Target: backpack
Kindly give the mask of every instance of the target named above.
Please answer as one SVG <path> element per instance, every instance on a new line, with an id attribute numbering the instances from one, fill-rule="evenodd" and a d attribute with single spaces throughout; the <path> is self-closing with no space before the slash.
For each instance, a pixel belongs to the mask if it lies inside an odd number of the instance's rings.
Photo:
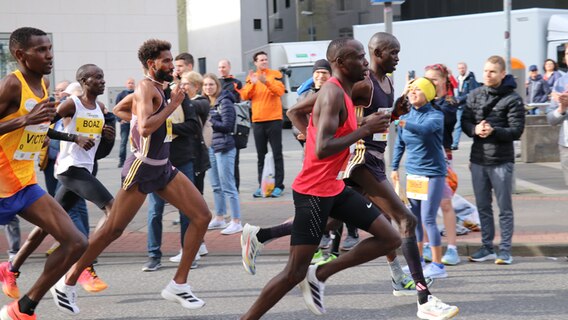
<path id="1" fill-rule="evenodd" d="M 248 139 L 251 127 L 250 106 L 250 101 L 242 101 L 234 104 L 236 115 L 235 126 L 233 131 L 233 135 L 235 140 L 236 148 L 243 149 L 247 147 Z"/>

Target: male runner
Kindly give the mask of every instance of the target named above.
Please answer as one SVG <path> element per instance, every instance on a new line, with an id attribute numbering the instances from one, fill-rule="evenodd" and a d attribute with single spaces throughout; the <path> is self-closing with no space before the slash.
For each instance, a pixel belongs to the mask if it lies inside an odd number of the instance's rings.
<path id="1" fill-rule="evenodd" d="M 171 120 L 167 119 L 183 100 L 184 94 L 180 86 L 173 89 L 170 96 L 171 100 L 167 104 L 161 84 L 173 81 L 173 60 L 170 50 L 172 46 L 169 42 L 150 38 L 141 46 L 137 54 L 145 72 L 145 78 L 139 82 L 134 94 L 132 110 L 115 109 L 115 114 L 122 119 L 132 118 L 131 125 L 132 143 L 135 150 L 125 163 L 122 172 L 123 185 L 116 195 L 112 208 L 104 225 L 91 236 L 88 249 L 64 278 L 51 289 L 55 303 L 61 311 L 71 314 L 80 313 L 76 303 L 76 283 L 82 271 L 111 243 L 119 237 L 141 207 L 148 193 L 154 192 L 186 214 L 192 221 L 185 235 L 182 258 L 174 278 L 162 292 L 162 298 L 182 304 L 183 308 L 193 309 L 202 307 L 205 303 L 193 294 L 187 280 L 191 264 L 197 252 L 212 216 L 202 196 L 186 176 L 178 173 L 168 160 L 172 131 Z M 67 301 L 70 308 L 60 307 Z"/>
<path id="2" fill-rule="evenodd" d="M 27 27 L 16 29 L 10 36 L 9 47 L 12 56 L 18 61 L 18 69 L 0 81 L 0 224 L 6 224 L 17 214 L 49 233 L 60 243 L 59 249 L 47 258 L 44 270 L 30 290 L 21 299 L 4 306 L 0 312 L 0 320 L 23 319 L 27 320 L 36 319 L 35 308 L 45 294 L 81 255 L 87 244 L 86 239 L 73 224 L 66 212 L 53 198 L 38 186 L 34 166 L 47 134 L 48 128 L 55 115 L 55 103 L 46 103 L 48 98 L 47 85 L 43 75 L 50 74 L 53 66 L 52 44 L 46 33 L 38 29 Z M 4 266 L 0 271 L 0 281 L 5 281 L 6 275 L 13 272 Z"/>
<path id="3" fill-rule="evenodd" d="M 332 64 L 333 76 L 321 89 L 310 119 L 303 168 L 294 181 L 292 188 L 296 212 L 293 225 L 289 260 L 285 269 L 267 284 L 257 300 L 249 310 L 241 319 L 259 319 L 290 290 L 304 279 L 300 285 L 308 308 L 314 313 L 320 315 L 326 313 L 323 301 L 324 282 L 332 275 L 344 269 L 372 260 L 393 250 L 400 245 L 400 237 L 385 217 L 381 216 L 378 210 L 367 203 L 361 195 L 346 187 L 344 181 L 336 179 L 349 155 L 348 147 L 358 140 L 373 133 L 387 130 L 389 117 L 382 114 L 373 114 L 363 120 L 362 126 L 358 128 L 353 104 L 349 96 L 354 83 L 363 79 L 368 65 L 363 47 L 357 40 L 342 38 L 331 42 L 327 51 L 327 59 Z M 352 250 L 327 264 L 310 266 L 310 261 L 321 239 L 328 216 L 349 223 L 371 233 L 373 237 L 367 238 Z"/>

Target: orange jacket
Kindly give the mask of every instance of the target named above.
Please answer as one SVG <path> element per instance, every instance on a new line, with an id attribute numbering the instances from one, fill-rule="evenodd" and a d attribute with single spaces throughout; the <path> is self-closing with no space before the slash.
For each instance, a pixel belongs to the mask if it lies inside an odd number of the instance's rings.
<path id="1" fill-rule="evenodd" d="M 283 119 L 281 97 L 285 91 L 284 84 L 280 81 L 282 78 L 282 74 L 276 70 L 267 69 L 261 72 L 266 76 L 266 83 L 264 84 L 259 81 L 255 84 L 252 83 L 247 75 L 246 84 L 242 89 L 240 93 L 243 100 L 251 100 L 252 116 L 252 122 L 262 122 Z M 259 74 L 258 70 L 255 74 Z"/>

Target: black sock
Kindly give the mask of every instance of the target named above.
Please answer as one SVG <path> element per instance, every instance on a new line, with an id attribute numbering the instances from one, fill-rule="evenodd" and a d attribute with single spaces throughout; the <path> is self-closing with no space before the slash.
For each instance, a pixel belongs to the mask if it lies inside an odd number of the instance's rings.
<path id="1" fill-rule="evenodd" d="M 342 236 L 343 228 L 343 224 L 341 224 L 341 225 L 337 230 L 333 230 L 334 238 L 332 242 L 332 246 L 330 252 L 330 253 L 336 255 L 338 258 L 339 254 L 339 249 Z"/>
<path id="2" fill-rule="evenodd" d="M 12 263 L 13 262 L 9 262 L 9 268 L 10 272 L 16 273 L 20 271 L 16 269 L 15 269 Z"/>
<path id="3" fill-rule="evenodd" d="M 407 238 L 403 238 L 401 248 L 406 261 L 407 261 L 412 277 L 416 285 L 418 295 L 419 303 L 422 304 L 427 302 L 428 296 L 430 293 L 423 275 L 423 271 L 422 269 L 420 255 L 415 235 Z"/>
<path id="4" fill-rule="evenodd" d="M 33 301 L 26 295 L 24 295 L 18 302 L 18 307 L 19 305 L 20 312 L 30 315 L 30 316 L 33 315 L 38 304 L 38 302 Z"/>
<path id="5" fill-rule="evenodd" d="M 292 221 L 291 221 L 269 228 L 261 228 L 257 234 L 257 238 L 261 243 L 265 243 L 270 240 L 271 240 L 285 236 L 290 235 L 292 230 Z"/>

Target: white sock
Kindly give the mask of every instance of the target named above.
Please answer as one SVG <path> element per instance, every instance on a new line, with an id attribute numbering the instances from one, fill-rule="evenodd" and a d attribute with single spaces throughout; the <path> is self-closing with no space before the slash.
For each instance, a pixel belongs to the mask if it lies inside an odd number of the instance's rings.
<path id="1" fill-rule="evenodd" d="M 177 284 L 173 279 L 171 282 L 171 286 L 176 289 L 182 290 L 183 288 L 184 290 L 187 285 L 187 283 L 179 284 Z"/>
<path id="2" fill-rule="evenodd" d="M 395 258 L 392 262 L 388 261 L 391 276 L 396 283 L 400 282 L 404 279 L 405 275 L 400 264 L 398 260 L 398 257 L 395 257 Z"/>
<path id="3" fill-rule="evenodd" d="M 455 245 L 448 244 L 447 247 L 447 249 L 452 249 L 457 250 L 457 246 Z"/>

